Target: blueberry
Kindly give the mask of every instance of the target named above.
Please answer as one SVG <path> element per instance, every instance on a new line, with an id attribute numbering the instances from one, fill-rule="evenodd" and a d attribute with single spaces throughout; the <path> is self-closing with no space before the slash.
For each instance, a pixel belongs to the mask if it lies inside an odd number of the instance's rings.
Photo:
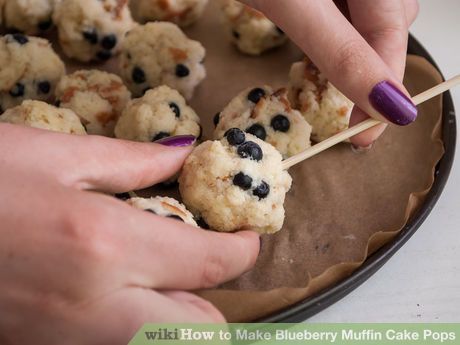
<path id="1" fill-rule="evenodd" d="M 290 128 L 290 123 L 289 119 L 286 116 L 279 114 L 272 119 L 271 124 L 271 125 L 275 131 L 286 132 L 288 132 Z"/>
<path id="2" fill-rule="evenodd" d="M 166 138 L 170 136 L 170 134 L 165 132 L 159 132 L 159 133 L 155 135 L 155 136 L 152 140 L 152 142 L 154 142 L 161 139 Z"/>
<path id="3" fill-rule="evenodd" d="M 38 83 L 38 89 L 39 93 L 47 94 L 49 93 L 51 89 L 51 85 L 50 82 L 46 81 L 43 81 Z"/>
<path id="4" fill-rule="evenodd" d="M 220 118 L 220 114 L 222 113 L 218 112 L 220 113 L 216 113 L 213 119 L 214 126 L 217 127 L 218 123 L 219 125 Z"/>
<path id="5" fill-rule="evenodd" d="M 53 23 L 51 18 L 45 21 L 41 21 L 43 22 L 38 23 L 38 26 L 39 30 L 44 31 L 49 30 Z"/>
<path id="6" fill-rule="evenodd" d="M 239 146 L 237 151 L 240 157 L 244 158 L 248 158 L 252 160 L 258 161 L 262 160 L 263 156 L 263 152 L 259 145 L 256 143 L 251 141 L 247 141 Z"/>
<path id="7" fill-rule="evenodd" d="M 209 226 L 204 219 L 200 217 L 196 221 L 199 227 L 206 230 L 209 230 L 210 228 Z"/>
<path id="8" fill-rule="evenodd" d="M 108 34 L 110 35 L 107 35 L 102 38 L 101 45 L 105 50 L 111 50 L 115 47 L 117 43 L 117 39 L 116 35 L 112 34 Z"/>
<path id="9" fill-rule="evenodd" d="M 157 214 L 154 210 L 150 209 L 145 209 L 144 211 L 157 215 Z"/>
<path id="10" fill-rule="evenodd" d="M 252 186 L 253 179 L 249 176 L 241 172 L 239 172 L 239 173 L 235 175 L 233 179 L 233 183 L 234 185 L 239 187 L 244 190 L 249 190 Z"/>
<path id="11" fill-rule="evenodd" d="M 21 45 L 23 45 L 29 42 L 29 41 L 28 37 L 20 33 L 14 33 L 16 34 L 12 34 L 12 38 L 18 43 Z"/>
<path id="12" fill-rule="evenodd" d="M 265 94 L 266 94 L 264 90 L 260 88 L 253 88 L 249 93 L 247 99 L 248 97 L 248 100 L 256 104 L 260 101 L 261 98 L 265 96 Z"/>
<path id="13" fill-rule="evenodd" d="M 229 144 L 233 146 L 236 146 L 241 144 L 245 142 L 246 138 L 244 132 L 237 128 L 231 128 L 225 133 L 225 137 L 226 137 Z"/>
<path id="14" fill-rule="evenodd" d="M 262 140 L 265 140 L 267 135 L 266 132 L 265 128 L 261 125 L 259 124 L 255 124 L 246 129 L 246 132 L 251 134 Z"/>
<path id="15" fill-rule="evenodd" d="M 174 112 L 176 117 L 180 119 L 181 111 L 179 107 L 176 103 L 172 102 L 168 104 L 170 105 L 169 106 L 173 112 Z"/>
<path id="16" fill-rule="evenodd" d="M 137 84 L 141 84 L 145 82 L 146 81 L 146 77 L 145 72 L 141 68 L 136 66 L 136 67 L 133 68 L 132 75 L 132 80 Z"/>
<path id="17" fill-rule="evenodd" d="M 102 61 L 106 61 L 110 59 L 112 57 L 112 53 L 110 51 L 106 51 L 104 50 L 97 53 L 97 58 Z"/>
<path id="18" fill-rule="evenodd" d="M 119 193 L 115 194 L 115 196 L 117 199 L 124 200 L 124 201 L 129 199 L 132 197 L 128 194 L 130 193 Z"/>
<path id="19" fill-rule="evenodd" d="M 182 64 L 178 64 L 176 67 L 176 71 L 175 72 L 177 77 L 182 78 L 189 76 L 190 72 L 190 71 L 187 66 L 186 66 Z"/>
<path id="20" fill-rule="evenodd" d="M 240 38 L 240 34 L 235 30 L 234 31 L 233 29 L 232 34 L 235 39 L 239 39 Z"/>
<path id="21" fill-rule="evenodd" d="M 96 45 L 98 42 L 98 34 L 95 28 L 90 30 L 84 31 L 82 34 L 85 39 L 86 40 L 91 44 Z"/>
<path id="22" fill-rule="evenodd" d="M 20 97 L 24 96 L 25 92 L 25 87 L 23 84 L 19 83 L 18 83 L 10 90 L 9 94 L 13 97 Z"/>
<path id="23" fill-rule="evenodd" d="M 253 191 L 253 195 L 258 197 L 259 199 L 263 199 L 267 197 L 270 191 L 270 186 L 264 181 L 262 181 L 260 185 L 256 187 Z"/>
<path id="24" fill-rule="evenodd" d="M 177 220 L 184 222 L 184 221 L 180 216 L 174 215 L 170 214 L 172 215 L 168 215 L 167 218 L 169 218 Z"/>
<path id="25" fill-rule="evenodd" d="M 60 107 L 61 103 L 61 101 L 59 100 L 55 100 L 57 101 L 53 104 L 57 107 Z"/>

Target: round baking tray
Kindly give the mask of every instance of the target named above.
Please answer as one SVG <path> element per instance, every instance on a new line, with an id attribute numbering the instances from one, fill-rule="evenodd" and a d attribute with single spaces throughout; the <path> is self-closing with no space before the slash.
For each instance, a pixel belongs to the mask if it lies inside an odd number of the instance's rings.
<path id="1" fill-rule="evenodd" d="M 289 307 L 264 318 L 257 320 L 257 322 L 279 322 L 290 323 L 303 321 L 326 308 L 344 297 L 359 286 L 369 278 L 388 261 L 417 230 L 433 209 L 443 190 L 449 176 L 454 157 L 456 142 L 456 121 L 454 108 L 450 91 L 443 94 L 443 115 L 442 136 L 446 152 L 436 167 L 434 183 L 423 205 L 409 221 L 396 238 L 367 258 L 365 262 L 351 275 L 336 285 Z M 440 71 L 439 68 L 426 50 L 414 37 L 410 35 L 408 47 L 408 53 L 424 57 Z"/>

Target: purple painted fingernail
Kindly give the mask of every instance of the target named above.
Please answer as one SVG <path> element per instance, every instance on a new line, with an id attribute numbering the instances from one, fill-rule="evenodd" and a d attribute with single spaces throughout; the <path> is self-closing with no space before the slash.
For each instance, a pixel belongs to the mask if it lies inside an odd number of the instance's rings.
<path id="1" fill-rule="evenodd" d="M 403 126 L 411 123 L 417 118 L 417 109 L 411 100 L 389 81 L 382 81 L 375 85 L 370 94 L 369 97 L 370 102 L 374 108 L 384 116 L 391 122 Z"/>
<path id="2" fill-rule="evenodd" d="M 196 139 L 196 137 L 191 135 L 178 135 L 180 136 L 176 136 L 168 137 L 155 141 L 155 143 L 171 147 L 185 147 L 190 146 L 195 143 Z"/>

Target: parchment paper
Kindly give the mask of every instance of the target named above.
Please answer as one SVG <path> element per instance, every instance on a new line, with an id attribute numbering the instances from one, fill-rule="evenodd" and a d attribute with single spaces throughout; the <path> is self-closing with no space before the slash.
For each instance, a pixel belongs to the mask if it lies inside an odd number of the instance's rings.
<path id="1" fill-rule="evenodd" d="M 368 255 L 392 239 L 422 203 L 433 182 L 434 168 L 443 154 L 443 145 L 441 141 L 441 96 L 419 106 L 419 119 L 413 124 L 404 128 L 390 127 L 370 152 L 362 154 L 353 153 L 348 144 L 341 144 L 291 169 L 294 182 L 286 202 L 287 214 L 283 230 L 277 234 L 263 237 L 263 248 L 255 268 L 238 279 L 216 289 L 196 292 L 217 306 L 231 322 L 253 320 L 275 312 L 336 283 L 353 272 Z M 277 87 L 285 86 L 291 63 L 302 59 L 302 54 L 292 43 L 261 57 L 250 57 L 242 55 L 230 45 L 218 14 L 216 0 L 211 2 L 202 20 L 186 32 L 191 37 L 201 41 L 207 50 L 206 65 L 208 77 L 198 89 L 191 104 L 201 117 L 204 130 L 204 137 L 210 137 L 212 129 L 212 117 L 219 111 L 241 90 L 249 86 L 267 84 Z M 405 83 L 412 96 L 440 82 L 442 78 L 426 60 L 409 55 Z M 116 60 L 96 67 L 116 72 Z M 73 70 L 82 67 L 72 63 L 69 69 Z M 160 194 L 176 194 L 175 192 L 162 190 Z M 141 194 L 152 194 L 151 189 Z"/>

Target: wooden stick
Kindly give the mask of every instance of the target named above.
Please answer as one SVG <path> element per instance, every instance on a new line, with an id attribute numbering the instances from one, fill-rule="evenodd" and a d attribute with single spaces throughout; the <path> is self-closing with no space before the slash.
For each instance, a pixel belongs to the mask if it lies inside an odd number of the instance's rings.
<path id="1" fill-rule="evenodd" d="M 370 118 L 321 142 L 283 161 L 283 168 L 286 170 L 299 163 L 327 149 L 360 133 L 381 123 L 380 121 Z M 458 75 L 453 78 L 446 81 L 432 88 L 421 93 L 413 98 L 414 105 L 418 105 L 434 97 L 439 95 L 455 86 L 460 84 L 460 75 Z"/>

